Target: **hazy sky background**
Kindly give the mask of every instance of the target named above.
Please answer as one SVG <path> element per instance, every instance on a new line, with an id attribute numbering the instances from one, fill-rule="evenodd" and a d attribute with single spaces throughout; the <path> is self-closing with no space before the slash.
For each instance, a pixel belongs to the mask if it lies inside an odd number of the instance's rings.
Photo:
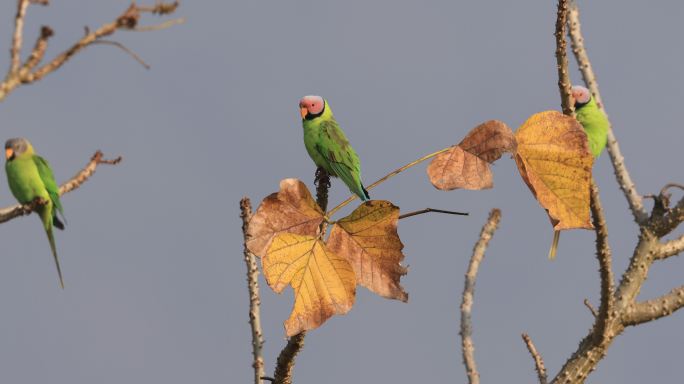
<path id="1" fill-rule="evenodd" d="M 74 175 L 98 148 L 111 156 L 124 155 L 124 162 L 116 167 L 102 167 L 84 187 L 62 198 L 69 226 L 56 236 L 67 288 L 61 292 L 46 240 L 36 216 L 14 220 L 0 227 L 0 381 L 7 383 L 249 383 L 252 377 L 248 305 L 238 203 L 245 194 L 257 202 L 276 189 L 281 178 L 298 177 L 312 187 L 314 166 L 305 152 L 297 104 L 301 95 L 325 95 L 361 159 L 366 185 L 410 160 L 459 141 L 474 126 L 488 119 L 501 119 L 514 128 L 535 112 L 560 108 L 554 53 L 555 1 L 234 1 L 184 1 L 177 15 L 187 17 L 187 24 L 159 32 L 117 34 L 113 39 L 125 43 L 153 66 L 149 72 L 114 47 L 94 45 L 40 83 L 18 89 L 0 105 L 2 139 L 24 135 L 51 163 L 59 183 Z M 599 286 L 592 231 L 563 232 L 557 261 L 546 261 L 552 234 L 547 217 L 520 178 L 508 154 L 494 165 L 494 190 L 439 192 L 428 183 L 424 166 L 417 167 L 371 191 L 374 198 L 391 200 L 406 212 L 427 207 L 470 211 L 470 217 L 426 215 L 403 220 L 399 228 L 410 273 L 402 280 L 411 297 L 408 304 L 383 299 L 359 288 L 354 310 L 309 333 L 295 369 L 296 383 L 371 383 L 466 382 L 458 337 L 460 297 L 468 258 L 490 208 L 501 207 L 504 216 L 480 270 L 473 313 L 476 355 L 483 382 L 535 382 L 533 363 L 519 335 L 528 331 L 542 354 L 551 374 L 555 374 L 593 323 L 582 301 L 587 297 L 597 306 Z M 681 43 L 682 2 L 582 2 L 583 29 L 604 100 L 639 192 L 656 193 L 668 181 L 684 182 L 681 151 L 684 47 Z M 626 331 L 615 342 L 588 383 L 681 382 L 684 316 L 680 314 Z M 124 0 L 70 0 L 28 10 L 26 46 L 31 47 L 42 23 L 56 30 L 47 57 L 52 57 L 82 36 L 84 24 L 94 28 L 119 16 L 129 3 Z M 623 272 L 636 240 L 637 231 L 605 154 L 594 167 L 608 221 L 616 274 Z M 285 343 L 283 325 L 292 305 L 292 292 L 276 295 L 262 281 L 262 308 L 267 372 L 272 373 L 277 354 Z M 682 257 L 655 265 L 640 297 L 652 298 L 684 283 Z M 0 3 L 0 67 L 7 68 L 15 0 Z M 339 180 L 333 182 L 331 205 L 347 197 L 348 191 Z M 15 202 L 3 180 L 0 187 L 0 207 Z M 582 80 L 573 65 L 572 80 Z"/>

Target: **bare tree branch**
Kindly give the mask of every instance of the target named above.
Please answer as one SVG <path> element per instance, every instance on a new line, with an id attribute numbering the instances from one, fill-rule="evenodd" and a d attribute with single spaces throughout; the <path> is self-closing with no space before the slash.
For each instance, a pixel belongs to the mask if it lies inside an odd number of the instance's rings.
<path id="1" fill-rule="evenodd" d="M 273 383 L 280 384 L 292 384 L 292 372 L 294 367 L 296 355 L 300 352 L 304 345 L 304 339 L 307 332 L 302 332 L 288 339 L 288 342 L 277 358 L 276 366 Z"/>
<path id="2" fill-rule="evenodd" d="M 682 252 L 684 252 L 684 234 L 679 237 L 679 238 L 671 240 L 663 244 L 659 247 L 658 251 L 655 256 L 656 260 L 660 260 L 665 259 L 669 257 L 677 255 Z"/>
<path id="3" fill-rule="evenodd" d="M 576 1 L 572 1 L 568 13 L 569 35 L 571 40 L 572 48 L 584 81 L 587 87 L 591 92 L 599 106 L 605 113 L 605 109 L 600 94 L 596 78 L 584 44 L 579 17 L 579 10 Z M 607 149 L 612 162 L 619 185 L 627 200 L 636 222 L 643 223 L 648 217 L 643 205 L 643 199 L 638 193 L 624 163 L 624 158 L 621 153 L 617 140 L 613 132 L 611 123 L 608 133 Z"/>
<path id="4" fill-rule="evenodd" d="M 596 253 L 599 263 L 599 267 L 601 286 L 601 291 L 600 295 L 601 299 L 598 314 L 596 321 L 597 332 L 602 335 L 605 333 L 606 325 L 606 321 L 610 319 L 614 304 L 614 279 L 612 269 L 612 254 L 608 242 L 608 234 L 606 222 L 600 200 L 598 187 L 593 180 L 590 186 L 590 204 L 592 215 L 592 224 L 594 225 L 596 236 Z"/>
<path id="5" fill-rule="evenodd" d="M 122 160 L 122 156 L 111 160 L 103 159 L 103 153 L 97 150 L 86 166 L 69 180 L 60 186 L 59 193 L 62 195 L 74 190 L 78 188 L 94 174 L 98 165 L 103 164 L 116 165 Z M 30 214 L 38 206 L 39 202 L 33 202 L 28 204 L 22 205 L 17 204 L 12 206 L 0 209 L 0 223 L 3 223 L 20 216 Z"/>
<path id="6" fill-rule="evenodd" d="M 9 72 L 13 74 L 19 70 L 21 57 L 21 51 L 23 40 L 23 31 L 26 12 L 30 3 L 29 0 L 17 0 L 17 10 L 15 18 L 15 27 L 12 39 L 11 56 L 11 64 Z"/>
<path id="7" fill-rule="evenodd" d="M 658 319 L 667 316 L 684 307 L 684 285 L 672 290 L 667 294 L 654 299 L 632 304 L 626 310 L 622 320 L 625 326 L 633 326 Z"/>
<path id="8" fill-rule="evenodd" d="M 486 249 L 498 226 L 501 216 L 500 210 L 495 208 L 491 211 L 488 219 L 481 231 L 479 239 L 474 247 L 473 252 L 465 278 L 464 289 L 462 297 L 461 312 L 461 321 L 460 334 L 462 338 L 462 353 L 468 379 L 470 384 L 475 384 L 479 383 L 479 374 L 474 355 L 474 345 L 472 339 L 472 326 L 471 313 L 473 301 L 476 279 L 480 264 L 484 258 Z"/>
<path id="9" fill-rule="evenodd" d="M 547 374 L 545 366 L 543 360 L 537 350 L 531 339 L 528 334 L 524 333 L 523 332 L 522 337 L 526 345 L 528 350 L 534 359 L 536 372 L 537 372 L 538 378 L 540 384 L 547 384 Z"/>
<path id="10" fill-rule="evenodd" d="M 260 297 L 258 280 L 259 272 L 255 255 L 249 251 L 246 245 L 251 236 L 248 233 L 248 228 L 252 215 L 252 209 L 250 200 L 245 196 L 240 202 L 243 235 L 244 239 L 244 259 L 247 269 L 247 278 L 250 303 L 249 320 L 252 333 L 252 339 L 254 378 L 254 384 L 261 384 L 265 373 L 262 349 L 264 344 L 263 335 L 260 318 Z"/>
<path id="11" fill-rule="evenodd" d="M 22 38 L 27 7 L 31 0 L 18 0 L 18 8 L 15 23 L 15 31 L 13 36 L 11 54 L 11 66 L 9 72 L 0 86 L 0 101 L 4 100 L 6 96 L 20 85 L 33 83 L 40 80 L 47 75 L 57 70 L 72 57 L 90 45 L 97 42 L 102 38 L 113 34 L 118 30 L 137 30 L 141 14 L 146 13 L 161 15 L 166 15 L 174 12 L 178 6 L 179 2 L 169 3 L 158 2 L 153 6 L 139 6 L 134 2 L 118 17 L 114 21 L 104 24 L 94 31 L 87 31 L 85 35 L 68 49 L 57 56 L 49 62 L 40 67 L 35 69 L 43 59 L 49 40 L 53 33 L 49 27 L 42 27 L 40 35 L 30 55 L 22 66 L 21 57 Z M 179 23 L 176 22 L 158 26 L 153 29 L 163 28 Z M 34 1 L 45 5 L 47 1 Z"/>
<path id="12" fill-rule="evenodd" d="M 567 53 L 567 44 L 565 38 L 567 20 L 568 6 L 569 0 L 558 0 L 556 28 L 555 32 L 556 42 L 556 55 L 558 75 L 558 83 L 561 99 L 561 104 L 563 113 L 569 116 L 574 116 L 574 105 L 571 99 L 571 90 L 572 84 L 569 77 Z"/>

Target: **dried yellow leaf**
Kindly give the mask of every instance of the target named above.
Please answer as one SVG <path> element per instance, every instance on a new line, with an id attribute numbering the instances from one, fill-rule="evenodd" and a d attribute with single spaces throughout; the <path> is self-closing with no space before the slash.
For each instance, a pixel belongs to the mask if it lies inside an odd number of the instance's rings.
<path id="1" fill-rule="evenodd" d="M 400 264 L 404 257 L 402 251 L 403 245 L 397 232 L 399 209 L 389 201 L 373 200 L 361 205 L 348 216 L 339 220 L 333 227 L 327 243 L 329 248 L 336 253 L 347 258 L 353 267 L 359 284 L 384 297 L 404 301 L 408 301 L 408 295 L 400 284 L 400 278 L 407 273 L 407 269 Z"/>
<path id="2" fill-rule="evenodd" d="M 291 285 L 294 291 L 294 305 L 291 315 L 284 323 L 287 336 L 292 336 L 304 331 L 317 328 L 333 315 L 346 313 L 352 308 L 355 298 L 356 277 L 352 268 L 348 261 L 331 250 L 318 238 L 290 233 L 279 233 L 273 239 L 266 254 L 262 259 L 263 272 L 269 286 L 277 293 L 281 293 L 287 285 Z"/>
<path id="3" fill-rule="evenodd" d="M 593 229 L 590 219 L 590 185 L 593 157 L 589 149 L 586 135 L 580 123 L 573 118 L 556 111 L 545 111 L 532 116 L 516 131 L 517 149 L 515 157 L 516 163 L 523 179 L 539 202 L 547 211 L 555 230 L 579 228 Z"/>

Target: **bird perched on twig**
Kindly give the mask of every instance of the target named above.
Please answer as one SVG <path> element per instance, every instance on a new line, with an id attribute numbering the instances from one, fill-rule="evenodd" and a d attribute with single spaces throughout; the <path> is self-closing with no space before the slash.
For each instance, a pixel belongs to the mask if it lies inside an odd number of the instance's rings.
<path id="1" fill-rule="evenodd" d="M 29 141 L 23 138 L 14 138 L 6 141 L 5 145 L 6 159 L 5 167 L 10 189 L 15 198 L 22 204 L 28 204 L 40 200 L 35 210 L 40 217 L 47 235 L 59 277 L 60 287 L 64 288 L 63 278 L 57 253 L 53 233 L 53 227 L 64 230 L 64 218 L 63 209 L 59 196 L 59 190 L 48 162 L 43 158 L 34 153 L 34 149 Z M 61 215 L 63 222 L 58 218 L 57 213 Z"/>

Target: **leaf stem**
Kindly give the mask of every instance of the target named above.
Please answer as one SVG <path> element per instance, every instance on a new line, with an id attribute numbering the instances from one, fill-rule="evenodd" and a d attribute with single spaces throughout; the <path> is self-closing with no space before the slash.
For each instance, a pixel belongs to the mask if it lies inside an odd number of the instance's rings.
<path id="1" fill-rule="evenodd" d="M 401 167 L 391 172 L 373 183 L 365 189 L 370 190 L 389 179 L 405 170 L 410 168 L 422 162 L 438 155 L 449 150 L 452 147 L 448 147 L 424 156 Z M 328 217 L 332 217 L 332 215 L 348 204 L 359 197 L 355 195 L 351 195 L 351 196 L 339 204 L 329 211 L 326 215 Z"/>
<path id="2" fill-rule="evenodd" d="M 467 212 L 462 212 L 445 210 L 430 208 L 426 208 L 424 209 L 423 209 L 407 213 L 399 216 L 400 217 L 397 218 L 402 219 L 422 214 L 427 213 L 433 212 L 440 213 L 455 215 L 461 215 L 466 216 L 470 214 Z"/>

